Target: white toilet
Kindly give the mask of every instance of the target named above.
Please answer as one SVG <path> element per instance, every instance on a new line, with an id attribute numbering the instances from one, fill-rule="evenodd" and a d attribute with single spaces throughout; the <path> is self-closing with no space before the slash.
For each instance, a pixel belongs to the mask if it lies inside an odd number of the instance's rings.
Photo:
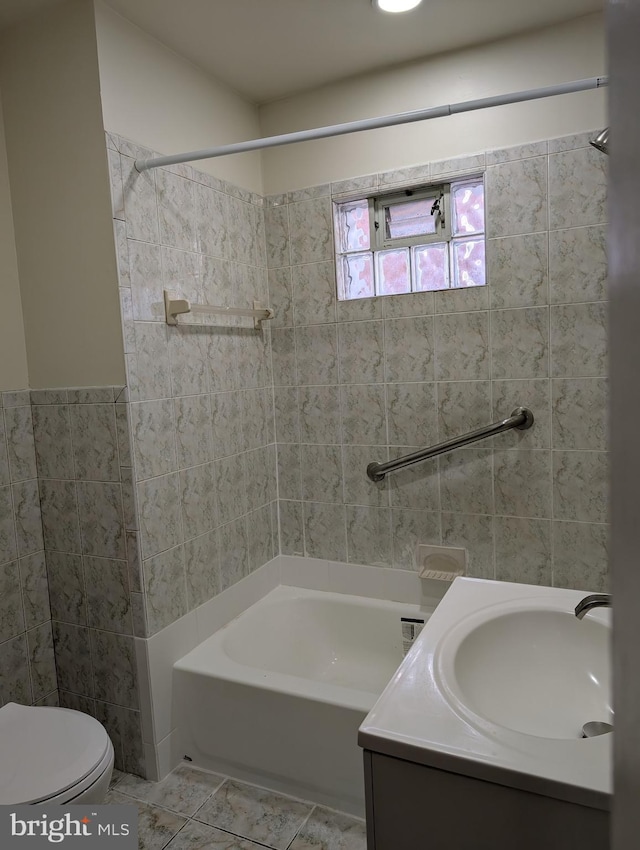
<path id="1" fill-rule="evenodd" d="M 0 709 L 0 805 L 102 803 L 108 790 L 114 763 L 113 746 L 103 725 L 90 716 L 74 710 L 50 707 L 26 706 L 9 703 Z"/>

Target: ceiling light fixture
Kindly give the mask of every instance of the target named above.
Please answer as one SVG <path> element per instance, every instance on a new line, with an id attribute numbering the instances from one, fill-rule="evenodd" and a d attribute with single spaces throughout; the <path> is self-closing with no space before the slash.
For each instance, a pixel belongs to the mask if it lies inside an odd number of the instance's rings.
<path id="1" fill-rule="evenodd" d="M 409 11 L 418 6 L 423 0 L 372 0 L 373 6 L 378 9 L 386 12 L 397 13 Z"/>

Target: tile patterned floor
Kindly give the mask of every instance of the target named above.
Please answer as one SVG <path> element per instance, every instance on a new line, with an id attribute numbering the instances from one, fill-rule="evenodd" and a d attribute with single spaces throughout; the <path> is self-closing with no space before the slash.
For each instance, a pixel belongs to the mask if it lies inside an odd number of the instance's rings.
<path id="1" fill-rule="evenodd" d="M 196 769 L 183 762 L 161 782 L 155 783 L 115 771 L 106 803 L 137 804 L 139 813 L 139 849 L 144 850 L 274 850 L 366 850 L 366 835 L 363 821 L 323 807 L 221 776 Z"/>

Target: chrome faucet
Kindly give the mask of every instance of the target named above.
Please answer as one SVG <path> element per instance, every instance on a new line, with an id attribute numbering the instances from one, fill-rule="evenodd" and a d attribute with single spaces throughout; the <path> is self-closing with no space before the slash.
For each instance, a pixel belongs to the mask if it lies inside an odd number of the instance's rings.
<path id="1" fill-rule="evenodd" d="M 575 608 L 575 616 L 580 620 L 591 610 L 598 607 L 611 606 L 612 603 L 610 594 L 593 594 L 587 596 L 581 600 Z"/>

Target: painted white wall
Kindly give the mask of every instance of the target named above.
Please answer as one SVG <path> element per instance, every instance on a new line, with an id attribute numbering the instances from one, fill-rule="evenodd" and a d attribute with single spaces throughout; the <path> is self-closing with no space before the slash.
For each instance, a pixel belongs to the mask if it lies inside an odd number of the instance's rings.
<path id="1" fill-rule="evenodd" d="M 193 150 L 261 137 L 257 108 L 239 95 L 160 43 L 100 2 L 95 5 L 104 128 L 164 154 Z M 262 190 L 261 160 L 258 152 L 212 160 L 201 161 L 196 167 L 217 177 L 261 194 Z"/>
<path id="2" fill-rule="evenodd" d="M 260 110 L 262 132 L 265 136 L 441 105 L 606 74 L 604 18 L 598 13 L 538 32 L 448 54 L 391 70 L 356 78 L 263 106 Z M 606 123 L 606 89 L 602 89 L 439 119 L 273 149 L 263 152 L 264 193 L 272 194 L 371 173 L 592 129 Z"/>
<path id="3" fill-rule="evenodd" d="M 100 103 L 97 55 L 93 7 L 82 0 L 73 0 L 4 32 L 0 47 L 0 85 L 2 90 L 8 163 L 30 382 L 32 387 L 79 386 L 124 383 L 124 361 L 108 169 Z"/>
<path id="4" fill-rule="evenodd" d="M 0 100 L 0 292 L 2 300 L 2 310 L 0 314 L 0 391 L 23 389 L 28 387 L 28 375 L 26 351 L 15 242 L 6 151 L 2 105 Z"/>

